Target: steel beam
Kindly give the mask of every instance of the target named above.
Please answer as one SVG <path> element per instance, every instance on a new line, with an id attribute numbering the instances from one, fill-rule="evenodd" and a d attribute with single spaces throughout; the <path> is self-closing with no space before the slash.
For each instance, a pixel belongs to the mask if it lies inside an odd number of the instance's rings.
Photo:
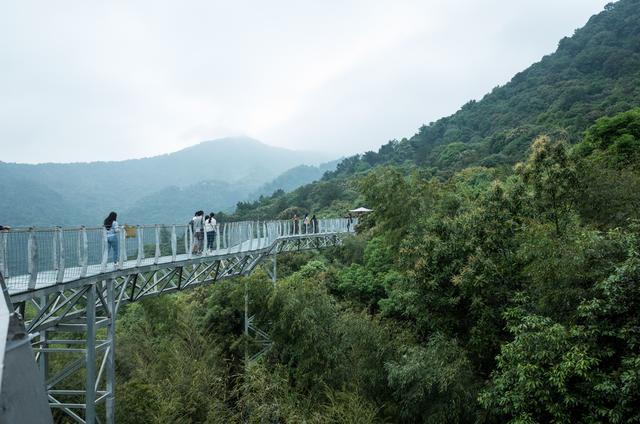
<path id="1" fill-rule="evenodd" d="M 96 377 L 96 373 L 95 369 L 96 361 L 95 338 L 96 334 L 95 328 L 96 306 L 95 292 L 96 290 L 95 284 L 92 284 L 87 292 L 86 301 L 86 322 L 87 326 L 86 339 L 85 368 L 86 368 L 85 397 L 85 420 L 87 424 L 94 424 L 96 419 L 96 391 L 95 387 Z"/>

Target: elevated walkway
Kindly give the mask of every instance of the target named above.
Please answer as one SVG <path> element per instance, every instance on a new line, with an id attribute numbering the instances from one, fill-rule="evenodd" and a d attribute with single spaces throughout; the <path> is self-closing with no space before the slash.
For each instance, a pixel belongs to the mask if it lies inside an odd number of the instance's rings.
<path id="1" fill-rule="evenodd" d="M 115 319 L 121 305 L 150 296 L 155 296 L 215 282 L 220 279 L 249 274 L 264 259 L 271 258 L 273 262 L 272 276 L 275 280 L 277 253 L 338 246 L 356 224 L 345 219 L 321 219 L 314 228 L 289 221 L 237 222 L 218 225 L 213 240 L 206 233 L 200 241 L 188 225 L 167 225 L 137 226 L 118 233 L 119 253 L 113 263 L 104 228 L 27 228 L 0 232 L 0 270 L 5 277 L 6 293 L 10 305 L 20 313 L 34 353 L 40 377 L 50 408 L 62 411 L 79 423 L 96 423 L 97 405 L 104 403 L 105 416 L 100 422 L 113 423 L 115 407 Z M 52 370 L 49 365 L 51 354 L 66 360 L 63 369 Z M 84 381 L 83 387 L 70 389 L 69 384 L 78 379 L 79 374 Z M 3 379 L 4 386 L 18 383 Z M 200 254 L 196 246 L 200 243 L 204 246 Z"/>

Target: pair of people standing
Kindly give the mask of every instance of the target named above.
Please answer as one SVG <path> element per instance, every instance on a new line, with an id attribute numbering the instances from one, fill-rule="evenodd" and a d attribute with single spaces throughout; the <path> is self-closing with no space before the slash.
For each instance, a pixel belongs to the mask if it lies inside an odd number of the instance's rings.
<path id="1" fill-rule="evenodd" d="M 310 219 L 309 214 L 305 214 L 303 221 L 304 229 L 305 229 L 305 233 L 314 233 L 318 232 L 318 221 L 315 215 L 315 213 Z"/>
<path id="2" fill-rule="evenodd" d="M 207 232 L 207 249 L 212 250 L 214 245 L 216 233 L 216 227 L 217 223 L 215 219 L 215 215 L 213 212 L 205 216 L 203 211 L 201 210 L 196 212 L 190 223 L 193 236 L 193 240 L 192 253 L 197 254 L 202 254 L 204 247 L 204 233 Z"/>

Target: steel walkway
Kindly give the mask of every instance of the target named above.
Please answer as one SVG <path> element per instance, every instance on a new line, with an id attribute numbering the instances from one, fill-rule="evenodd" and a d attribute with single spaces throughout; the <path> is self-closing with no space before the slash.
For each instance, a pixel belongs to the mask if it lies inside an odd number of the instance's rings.
<path id="1" fill-rule="evenodd" d="M 144 298 L 187 289 L 226 278 L 248 274 L 267 257 L 272 260 L 269 271 L 275 282 L 277 253 L 311 249 L 320 249 L 340 244 L 343 238 L 353 231 L 353 224 L 344 219 L 322 219 L 313 227 L 287 221 L 240 222 L 218 225 L 213 241 L 204 236 L 202 254 L 192 253 L 197 239 L 188 225 L 168 225 L 136 226 L 118 234 L 120 249 L 116 262 L 111 262 L 105 228 L 40 228 L 18 229 L 0 232 L 0 271 L 4 277 L 4 290 L 8 306 L 20 313 L 34 353 L 39 375 L 51 410 L 60 410 L 79 423 L 114 422 L 115 398 L 115 318 L 122 305 Z M 49 364 L 52 355 L 66 360 L 63 369 L 52 370 Z M 14 383 L 10 381 L 0 381 L 3 388 Z M 104 411 L 103 419 L 98 417 L 97 411 Z"/>

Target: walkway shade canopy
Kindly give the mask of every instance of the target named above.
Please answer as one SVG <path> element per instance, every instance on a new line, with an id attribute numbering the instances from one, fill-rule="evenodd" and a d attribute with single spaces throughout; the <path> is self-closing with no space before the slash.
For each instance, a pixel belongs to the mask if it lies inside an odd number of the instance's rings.
<path id="1" fill-rule="evenodd" d="M 351 210 L 348 211 L 350 212 L 359 213 L 363 213 L 372 212 L 372 210 L 364 207 L 359 207 L 359 208 Z"/>

